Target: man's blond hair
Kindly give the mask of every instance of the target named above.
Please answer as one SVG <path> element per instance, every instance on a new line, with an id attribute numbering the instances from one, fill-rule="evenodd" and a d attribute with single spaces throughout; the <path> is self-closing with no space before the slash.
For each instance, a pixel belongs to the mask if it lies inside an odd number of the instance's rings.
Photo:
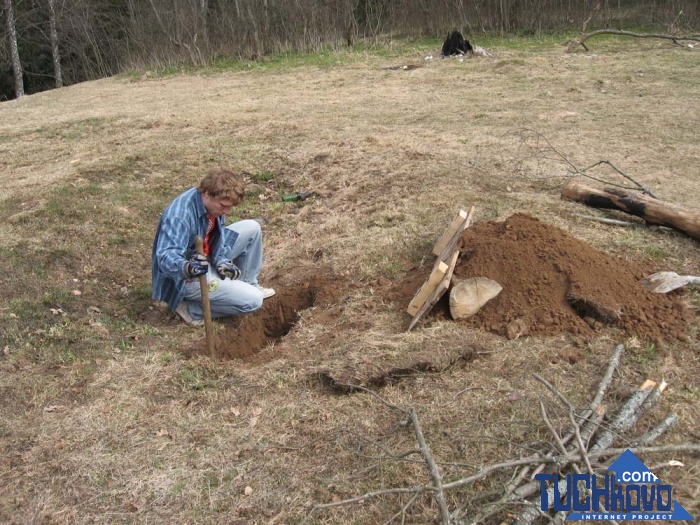
<path id="1" fill-rule="evenodd" d="M 197 189 L 199 193 L 208 193 L 211 197 L 232 200 L 242 201 L 245 193 L 245 185 L 241 177 L 229 169 L 225 168 L 215 168 L 210 170 L 207 174 L 201 181 Z"/>

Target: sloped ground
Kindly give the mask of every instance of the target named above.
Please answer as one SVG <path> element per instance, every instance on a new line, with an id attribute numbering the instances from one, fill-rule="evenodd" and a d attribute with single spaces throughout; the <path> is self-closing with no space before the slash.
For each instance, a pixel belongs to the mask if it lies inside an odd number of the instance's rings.
<path id="1" fill-rule="evenodd" d="M 456 276 L 485 272 L 479 256 L 498 246 L 505 221 L 519 211 L 536 220 L 565 247 L 575 246 L 562 265 L 580 293 L 584 268 L 602 263 L 601 277 L 583 291 L 614 309 L 630 307 L 630 288 L 643 269 L 700 275 L 699 243 L 679 233 L 642 227 L 623 229 L 580 219 L 574 213 L 597 213 L 558 198 L 567 159 L 581 168 L 605 158 L 653 189 L 660 198 L 697 209 L 698 121 L 698 53 L 663 42 L 612 40 L 592 43 L 592 53 L 565 55 L 558 44 L 532 41 L 517 49 L 495 44 L 492 58 L 424 61 L 433 48 L 402 49 L 383 57 L 341 54 L 333 68 L 251 68 L 247 71 L 105 79 L 0 104 L 0 153 L 2 277 L 0 374 L 0 521 L 12 523 L 385 523 L 409 501 L 399 496 L 309 514 L 309 507 L 388 487 L 430 484 L 426 466 L 414 457 L 391 458 L 415 447 L 413 435 L 397 415 L 363 392 L 340 396 L 324 377 L 376 387 L 389 402 L 415 408 L 445 479 L 462 478 L 488 463 L 514 458 L 549 438 L 539 416 L 538 399 L 552 403 L 530 374 L 536 372 L 552 381 L 579 407 L 590 399 L 616 343 L 629 347 L 611 390 L 612 401 L 622 399 L 647 378 L 670 382 L 658 410 L 640 423 L 639 434 L 674 409 L 681 422 L 663 442 L 698 441 L 698 294 L 692 288 L 654 301 L 671 304 L 669 316 L 635 295 L 638 322 L 614 326 L 554 312 L 538 317 L 521 300 L 535 301 L 546 285 L 542 267 L 509 298 L 508 289 L 471 322 L 454 323 L 442 306 L 409 334 L 405 306 L 432 266 L 431 248 L 458 209 L 474 205 L 477 211 Z M 278 294 L 258 316 L 217 323 L 217 360 L 204 355 L 203 332 L 185 326 L 149 301 L 150 242 L 160 213 L 169 200 L 217 164 L 248 172 L 250 195 L 236 217 L 265 217 L 265 284 L 276 286 Z M 674 495 L 693 516 L 700 514 L 698 457 L 676 453 L 643 460 L 680 459 L 686 467 L 656 473 L 675 487 Z M 466 503 L 475 513 L 490 491 L 504 486 L 510 472 L 448 495 L 451 509 Z M 406 522 L 431 523 L 439 513 L 428 495 L 411 505 Z M 546 137 L 558 151 L 526 148 L 512 139 L 524 126 Z M 510 314 L 527 318 L 531 334 L 509 340 L 501 334 Z M 302 203 L 281 203 L 280 193 L 313 189 L 318 195 Z M 556 247 L 543 244 L 537 252 L 557 257 Z M 522 246 L 507 253 L 525 263 Z M 519 276 L 505 265 L 502 280 Z M 624 279 L 604 280 L 625 268 Z"/>

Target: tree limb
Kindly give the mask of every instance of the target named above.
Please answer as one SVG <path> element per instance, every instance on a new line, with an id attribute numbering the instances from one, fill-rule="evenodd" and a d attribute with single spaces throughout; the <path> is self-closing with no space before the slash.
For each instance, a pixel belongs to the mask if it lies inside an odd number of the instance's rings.
<path id="1" fill-rule="evenodd" d="M 567 54 L 573 51 L 579 46 L 582 46 L 587 49 L 584 43 L 589 39 L 595 36 L 607 34 L 608 35 L 628 36 L 638 38 L 651 38 L 668 39 L 679 45 L 678 41 L 688 40 L 691 41 L 700 41 L 700 36 L 696 35 L 688 35 L 682 36 L 667 34 L 637 33 L 623 30 L 601 29 L 583 35 L 578 39 L 568 44 L 566 50 Z"/>
<path id="2" fill-rule="evenodd" d="M 434 485 L 428 489 L 436 493 L 436 498 L 440 511 L 442 525 L 450 525 L 450 516 L 442 486 L 442 477 L 429 447 L 426 442 L 416 411 L 412 408 L 405 408 L 391 403 L 371 390 L 358 385 L 347 385 L 352 388 L 364 391 L 370 394 L 378 400 L 385 406 L 398 411 L 408 416 L 419 444 L 421 454 L 428 466 Z"/>
<path id="3" fill-rule="evenodd" d="M 311 510 L 312 513 L 316 510 L 325 509 L 361 502 L 370 499 L 381 496 L 395 494 L 419 494 L 425 492 L 434 491 L 436 487 L 426 486 L 417 486 L 415 487 L 386 489 L 384 490 L 369 492 L 363 495 L 348 499 L 330 503 L 314 505 Z"/>
<path id="4" fill-rule="evenodd" d="M 649 196 L 657 198 L 650 189 L 621 170 L 608 160 L 601 160 L 584 168 L 579 168 L 576 164 L 560 151 L 543 135 L 534 129 L 522 128 L 511 132 L 506 133 L 503 137 L 505 139 L 513 136 L 517 138 L 517 151 L 519 156 L 524 149 L 525 156 L 516 159 L 516 170 L 522 170 L 521 166 L 526 160 L 539 162 L 543 160 L 564 164 L 568 175 L 554 175 L 550 177 L 538 177 L 538 179 L 582 176 L 604 184 L 626 190 L 630 190 L 629 185 L 618 184 L 604 179 L 593 174 L 591 170 L 602 165 L 608 166 L 616 173 L 633 184 L 636 189 Z"/>
<path id="5" fill-rule="evenodd" d="M 443 525 L 450 525 L 450 517 L 443 489 L 442 478 L 438 467 L 426 442 L 415 410 L 411 407 L 410 412 L 411 421 L 413 425 L 417 439 L 419 443 L 421 452 L 425 460 L 429 467 L 430 473 L 434 483 L 437 501 L 440 509 L 441 521 Z"/>
<path id="6" fill-rule="evenodd" d="M 612 380 L 612 376 L 619 366 L 621 355 L 625 350 L 625 346 L 622 344 L 618 344 L 615 348 L 612 356 L 609 361 L 608 367 L 604 376 L 600 382 L 595 397 L 590 406 L 591 411 L 595 411 L 600 405 L 607 389 Z"/>
<path id="7" fill-rule="evenodd" d="M 631 182 L 636 186 L 641 189 L 643 193 L 648 195 L 654 198 L 658 198 L 652 193 L 652 191 L 632 177 L 628 175 L 624 172 L 618 168 L 611 162 L 607 160 L 602 160 L 597 162 L 592 165 L 582 169 L 580 173 L 584 173 L 588 170 L 594 168 L 603 164 L 607 165 L 611 168 L 621 176 Z"/>

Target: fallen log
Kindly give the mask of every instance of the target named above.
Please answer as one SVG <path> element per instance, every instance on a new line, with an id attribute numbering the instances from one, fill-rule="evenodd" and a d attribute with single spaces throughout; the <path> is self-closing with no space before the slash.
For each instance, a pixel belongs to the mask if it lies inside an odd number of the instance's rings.
<path id="1" fill-rule="evenodd" d="M 696 239 L 700 239 L 700 214 L 679 206 L 666 202 L 635 192 L 617 188 L 609 188 L 599 189 L 584 185 L 575 180 L 571 180 L 562 188 L 561 193 L 562 198 L 579 202 L 591 207 L 606 209 L 616 209 L 643 218 L 647 223 L 670 227 L 680 231 Z"/>
<path id="2" fill-rule="evenodd" d="M 685 35 L 681 36 L 668 34 L 658 34 L 638 33 L 621 30 L 602 29 L 600 30 L 594 31 L 581 36 L 579 39 L 568 43 L 566 50 L 567 53 L 573 52 L 580 44 L 587 52 L 588 49 L 584 42 L 595 36 L 604 34 L 609 35 L 629 36 L 639 38 L 650 38 L 667 39 L 673 41 L 675 44 L 680 46 L 679 41 L 689 40 L 690 41 L 700 41 L 700 35 Z"/>

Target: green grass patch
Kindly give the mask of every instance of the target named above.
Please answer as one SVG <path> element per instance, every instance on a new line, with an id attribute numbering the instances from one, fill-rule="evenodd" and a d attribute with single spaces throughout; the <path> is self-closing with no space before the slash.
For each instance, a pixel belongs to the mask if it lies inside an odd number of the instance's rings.
<path id="1" fill-rule="evenodd" d="M 447 31 L 445 35 L 423 37 L 391 36 L 379 38 L 367 38 L 357 41 L 350 47 L 343 43 L 320 45 L 317 49 L 309 51 L 288 51 L 267 54 L 256 59 L 245 58 L 238 55 L 219 55 L 211 58 L 205 66 L 184 62 L 169 64 L 144 70 L 136 70 L 120 73 L 119 78 L 134 81 L 143 80 L 146 73 L 148 79 L 197 74 L 214 74 L 224 72 L 290 70 L 303 67 L 326 68 L 379 58 L 391 58 L 415 55 L 432 55 L 437 58 Z M 532 29 L 506 34 L 496 31 L 472 33 L 466 27 L 460 30 L 470 43 L 492 50 L 527 51 L 542 51 L 558 49 L 565 43 L 581 36 L 580 27 L 572 27 L 567 30 L 540 30 Z M 620 39 L 631 40 L 628 36 L 610 35 L 599 35 L 590 40 L 600 47 L 608 47 L 612 44 L 611 50 L 617 50 Z M 644 33 L 667 33 L 666 27 L 648 25 L 622 28 L 628 31 Z M 75 128 L 103 125 L 86 119 L 75 124 Z M 588 31 L 602 28 L 590 26 Z M 53 133 L 60 133 L 60 130 L 51 128 Z"/>
<path id="2" fill-rule="evenodd" d="M 187 365 L 180 373 L 179 384 L 184 387 L 191 390 L 202 390 L 208 386 L 212 386 L 206 375 L 205 371 L 193 365 L 191 366 Z"/>
<path id="3" fill-rule="evenodd" d="M 650 342 L 644 342 L 641 348 L 635 349 L 632 352 L 632 356 L 633 355 L 636 362 L 643 366 L 653 362 L 657 360 L 658 356 L 658 352 L 657 348 L 655 344 Z"/>
<path id="4" fill-rule="evenodd" d="M 88 216 L 94 213 L 94 207 L 101 198 L 107 194 L 102 187 L 95 183 L 69 183 L 60 186 L 54 190 L 46 201 L 43 208 L 36 213 L 41 218 L 59 220 L 64 224 L 85 221 Z"/>
<path id="5" fill-rule="evenodd" d="M 270 181 L 276 178 L 276 174 L 272 172 L 266 171 L 252 173 L 251 178 L 256 181 L 265 183 Z"/>
<path id="6" fill-rule="evenodd" d="M 649 257 L 654 260 L 658 261 L 662 261 L 666 259 L 668 255 L 662 247 L 658 246 L 650 245 L 646 245 L 643 249 L 644 253 Z"/>

